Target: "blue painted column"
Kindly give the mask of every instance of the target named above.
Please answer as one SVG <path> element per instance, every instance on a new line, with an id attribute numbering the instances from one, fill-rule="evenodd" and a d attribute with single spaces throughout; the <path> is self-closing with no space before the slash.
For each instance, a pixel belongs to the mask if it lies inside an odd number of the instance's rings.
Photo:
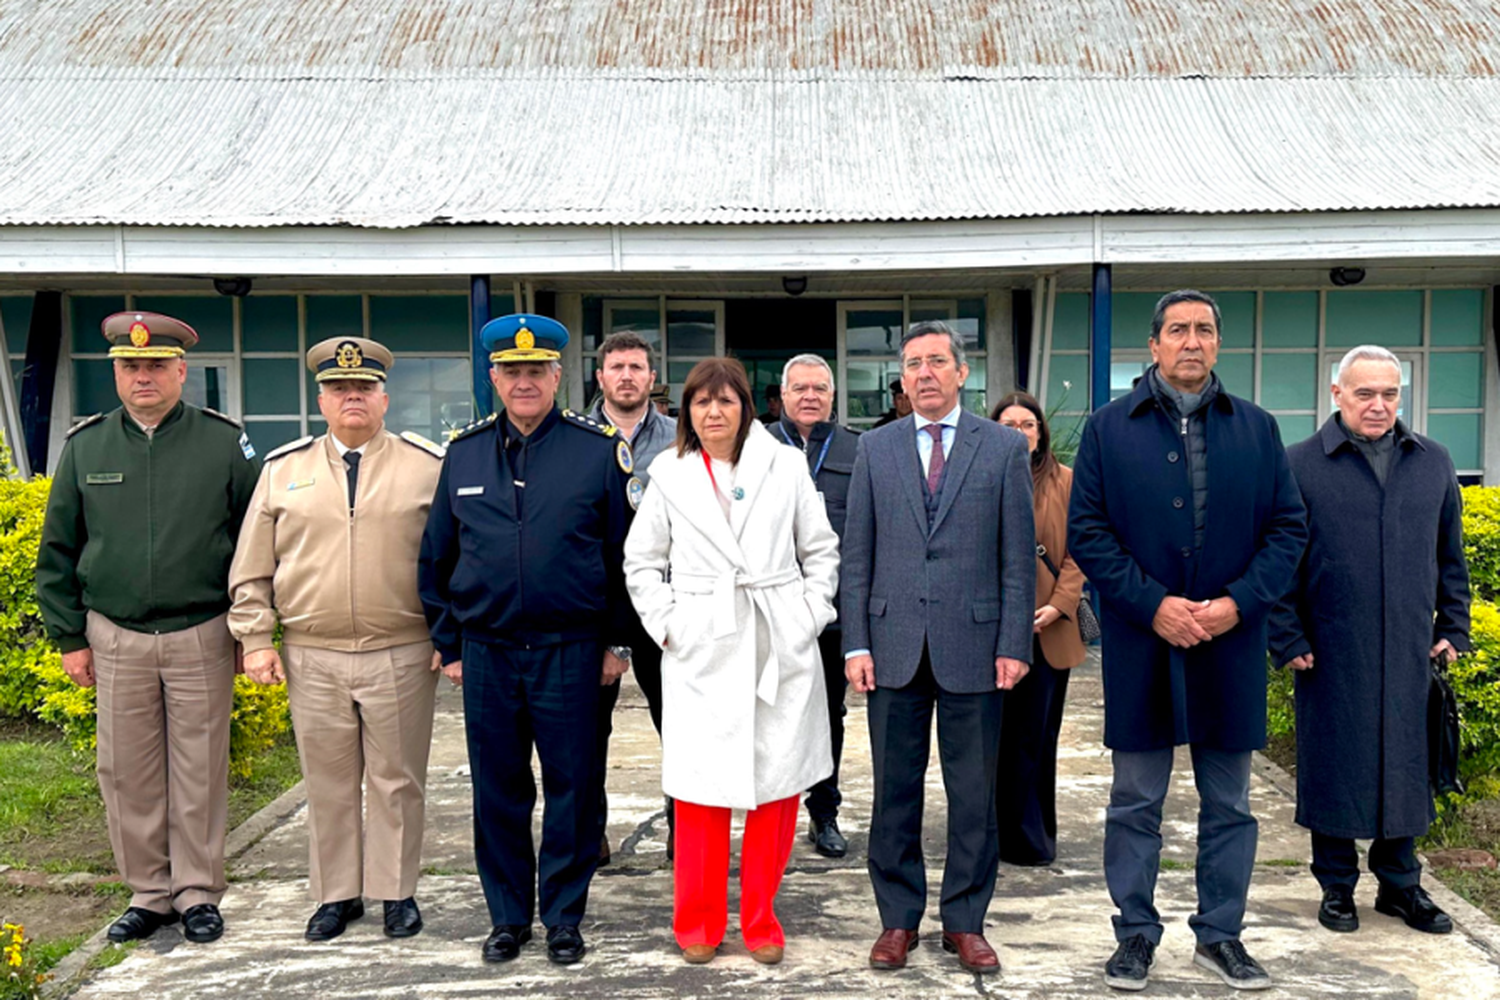
<path id="1" fill-rule="evenodd" d="M 471 350 L 472 384 L 477 420 L 493 413 L 493 391 L 489 376 L 489 363 L 488 352 L 484 350 L 480 337 L 481 330 L 491 319 L 490 279 L 488 275 L 471 276 L 470 306 L 471 316 Z"/>
<path id="2" fill-rule="evenodd" d="M 1112 298 L 1111 265 L 1096 263 L 1093 267 L 1090 324 L 1091 394 L 1091 410 L 1097 410 L 1109 402 L 1112 334 Z"/>

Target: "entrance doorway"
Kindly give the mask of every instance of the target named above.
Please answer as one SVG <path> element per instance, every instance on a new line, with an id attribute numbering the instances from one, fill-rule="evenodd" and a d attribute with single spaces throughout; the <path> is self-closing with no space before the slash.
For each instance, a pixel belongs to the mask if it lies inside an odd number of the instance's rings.
<path id="1" fill-rule="evenodd" d="M 837 302 L 831 299 L 730 299 L 725 302 L 725 340 L 727 352 L 743 363 L 749 376 L 758 414 L 766 412 L 766 389 L 773 385 L 779 386 L 783 367 L 789 358 L 802 353 L 817 353 L 836 368 L 837 350 Z"/>

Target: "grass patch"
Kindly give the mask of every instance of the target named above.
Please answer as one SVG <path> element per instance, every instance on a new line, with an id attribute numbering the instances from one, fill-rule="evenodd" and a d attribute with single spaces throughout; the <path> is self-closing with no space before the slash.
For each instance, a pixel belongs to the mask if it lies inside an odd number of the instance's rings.
<path id="1" fill-rule="evenodd" d="M 89 971 L 108 969 L 121 963 L 136 946 L 137 942 L 128 942 L 124 944 L 112 943 L 104 948 L 93 957 L 86 966 Z"/>
<path id="2" fill-rule="evenodd" d="M 0 773 L 6 776 L 0 787 L 0 862 L 17 868 L 55 872 L 83 871 L 104 874 L 113 870 L 104 807 L 100 798 L 92 761 L 74 751 L 57 730 L 39 723 L 29 724 L 10 723 L 0 741 Z"/>
<path id="3" fill-rule="evenodd" d="M 1296 859 L 1268 859 L 1268 860 L 1257 862 L 1257 864 L 1267 867 L 1296 868 L 1301 868 L 1305 866 L 1306 862 Z"/>
<path id="4" fill-rule="evenodd" d="M 1500 871 L 1492 869 L 1482 869 L 1466 870 L 1446 868 L 1434 870 L 1442 882 L 1471 904 L 1482 910 L 1493 918 L 1500 918 Z"/>
<path id="5" fill-rule="evenodd" d="M 1159 861 L 1159 870 L 1164 871 L 1188 871 L 1195 869 L 1195 864 L 1191 862 L 1186 862 L 1168 858 L 1161 858 Z"/>

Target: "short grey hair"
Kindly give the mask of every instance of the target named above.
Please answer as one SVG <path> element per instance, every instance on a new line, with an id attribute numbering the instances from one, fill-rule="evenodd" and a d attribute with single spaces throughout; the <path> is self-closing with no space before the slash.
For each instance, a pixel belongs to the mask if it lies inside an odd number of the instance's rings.
<path id="1" fill-rule="evenodd" d="M 781 384 L 784 390 L 790 383 L 790 372 L 793 367 L 800 366 L 819 366 L 827 373 L 830 389 L 835 388 L 835 378 L 831 367 L 825 358 L 815 353 L 803 353 L 793 357 L 786 362 L 783 368 L 781 379 Z"/>
<path id="2" fill-rule="evenodd" d="M 905 362 L 905 348 L 912 340 L 929 335 L 943 335 L 948 337 L 952 353 L 956 366 L 964 366 L 967 362 L 962 337 L 948 323 L 938 320 L 929 320 L 911 324 L 900 343 L 900 355 L 903 366 Z"/>
<path id="3" fill-rule="evenodd" d="M 1180 289 L 1163 295 L 1156 304 L 1152 319 L 1150 339 L 1159 340 L 1167 309 L 1174 305 L 1184 303 L 1201 303 L 1209 306 L 1213 314 L 1215 329 L 1222 339 L 1222 318 L 1220 308 L 1211 295 L 1192 289 Z"/>
<path id="4" fill-rule="evenodd" d="M 1345 354 L 1338 365 L 1337 374 L 1338 383 L 1343 384 L 1350 368 L 1357 362 L 1363 360 L 1370 360 L 1388 363 L 1396 367 L 1399 381 L 1402 371 L 1400 359 L 1392 352 L 1386 348 L 1375 345 L 1361 345 L 1353 348 Z"/>

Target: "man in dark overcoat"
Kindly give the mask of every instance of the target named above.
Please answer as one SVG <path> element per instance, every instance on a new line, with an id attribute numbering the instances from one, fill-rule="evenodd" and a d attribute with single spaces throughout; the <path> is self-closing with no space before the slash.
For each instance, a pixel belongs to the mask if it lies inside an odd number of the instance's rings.
<path id="1" fill-rule="evenodd" d="M 1314 436 L 1288 449 L 1288 457 L 1308 511 L 1309 544 L 1291 593 L 1273 613 L 1270 647 L 1274 663 L 1296 669 L 1298 823 L 1312 830 L 1313 872 L 1324 891 L 1318 920 L 1331 931 L 1354 931 L 1359 925 L 1352 893 L 1359 875 L 1354 838 L 1373 838 L 1368 861 L 1379 887 L 1374 907 L 1424 932 L 1447 933 L 1453 924 L 1421 887 L 1414 838 L 1425 833 L 1435 814 L 1429 781 L 1426 713 L 1430 657 L 1450 662 L 1469 647 L 1469 581 L 1462 544 L 1460 492 L 1453 463 L 1446 449 L 1398 421 L 1402 375 L 1399 359 L 1385 348 L 1361 346 L 1346 354 L 1332 389 L 1337 410 Z"/>
<path id="2" fill-rule="evenodd" d="M 1266 628 L 1271 609 L 1290 584 L 1306 538 L 1304 513 L 1273 418 L 1259 407 L 1225 392 L 1212 372 L 1220 341 L 1218 306 L 1203 292 L 1183 291 L 1166 294 L 1156 306 L 1149 344 L 1155 364 L 1132 392 L 1095 412 L 1083 431 L 1071 495 L 1068 549 L 1100 594 L 1106 743 L 1113 751 L 1114 775 L 1104 837 L 1107 886 L 1120 912 L 1113 918 L 1119 947 L 1106 967 L 1106 982 L 1119 989 L 1143 989 L 1163 929 L 1153 901 L 1161 841 L 1160 822 L 1176 745 L 1189 744 L 1200 800 L 1197 872 L 1199 911 L 1188 920 L 1199 940 L 1194 961 L 1239 988 L 1264 988 L 1271 981 L 1239 943 L 1258 830 L 1248 803 L 1251 754 L 1265 743 Z"/>

